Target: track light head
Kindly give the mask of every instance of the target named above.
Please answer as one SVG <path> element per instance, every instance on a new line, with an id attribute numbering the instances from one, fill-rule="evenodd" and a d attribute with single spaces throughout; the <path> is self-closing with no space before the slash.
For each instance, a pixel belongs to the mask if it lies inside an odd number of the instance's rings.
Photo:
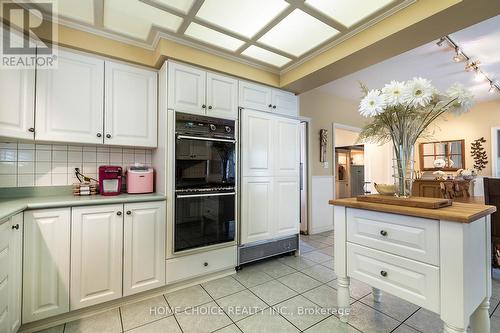
<path id="1" fill-rule="evenodd" d="M 476 69 L 476 73 L 474 79 L 476 82 L 480 82 L 485 80 L 486 78 L 485 74 L 482 71 L 478 69 Z"/>
<path id="2" fill-rule="evenodd" d="M 442 46 L 446 39 L 443 37 L 442 36 L 436 44 L 440 47 Z"/>

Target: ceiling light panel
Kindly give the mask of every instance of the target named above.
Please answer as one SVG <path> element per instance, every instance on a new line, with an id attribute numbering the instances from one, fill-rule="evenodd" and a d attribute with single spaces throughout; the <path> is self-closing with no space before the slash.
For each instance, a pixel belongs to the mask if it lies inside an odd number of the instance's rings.
<path id="1" fill-rule="evenodd" d="M 140 1 L 134 0 L 106 0 L 104 3 L 104 25 L 107 29 L 136 38 L 146 40 L 152 25 L 172 31 L 177 31 L 182 22 L 182 18 L 151 6 Z"/>
<path id="2" fill-rule="evenodd" d="M 389 4 L 395 2 L 394 0 L 306 0 L 305 4 L 323 13 L 331 18 L 348 27 L 352 26 Z"/>
<path id="3" fill-rule="evenodd" d="M 201 19 L 222 28 L 248 38 L 252 37 L 263 28 L 287 7 L 289 6 L 284 0 L 205 0 L 198 12 L 196 16 Z"/>
<path id="4" fill-rule="evenodd" d="M 77 21 L 92 24 L 94 23 L 94 0 L 69 0 L 64 1 L 59 1 L 55 3 L 54 10 L 55 14 L 67 18 Z"/>
<path id="5" fill-rule="evenodd" d="M 252 45 L 242 52 L 242 54 L 251 58 L 273 65 L 277 67 L 281 67 L 288 63 L 291 59 L 285 57 L 275 53 L 259 47 Z"/>
<path id="6" fill-rule="evenodd" d="M 257 41 L 296 56 L 300 56 L 310 50 L 339 33 L 339 31 L 298 9 L 296 9 L 281 21 Z"/>
<path id="7" fill-rule="evenodd" d="M 192 6 L 194 2 L 194 0 L 150 0 L 153 2 L 161 5 L 178 11 L 184 14 L 187 14 Z"/>
<path id="8" fill-rule="evenodd" d="M 196 23 L 191 23 L 184 33 L 188 36 L 200 41 L 214 45 L 231 51 L 235 51 L 245 43 L 240 40 L 203 26 Z"/>

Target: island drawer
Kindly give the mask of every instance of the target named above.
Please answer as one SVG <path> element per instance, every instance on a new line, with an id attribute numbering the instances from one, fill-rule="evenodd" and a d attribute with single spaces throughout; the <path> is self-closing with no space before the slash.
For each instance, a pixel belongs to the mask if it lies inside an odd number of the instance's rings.
<path id="1" fill-rule="evenodd" d="M 395 254 L 400 256 L 434 265 L 439 267 L 439 222 L 434 220 L 422 218 L 370 211 L 349 208 L 347 211 L 347 240 L 350 242 Z"/>
<path id="2" fill-rule="evenodd" d="M 431 311 L 439 312 L 439 268 L 433 266 L 358 245 L 347 243 L 347 266 L 348 276 L 357 279 L 383 291 L 390 293 L 417 305 L 421 306 Z"/>
<path id="3" fill-rule="evenodd" d="M 223 248 L 209 251 L 166 260 L 166 279 L 168 284 L 219 271 L 236 267 L 237 263 L 237 251 L 236 246 Z"/>

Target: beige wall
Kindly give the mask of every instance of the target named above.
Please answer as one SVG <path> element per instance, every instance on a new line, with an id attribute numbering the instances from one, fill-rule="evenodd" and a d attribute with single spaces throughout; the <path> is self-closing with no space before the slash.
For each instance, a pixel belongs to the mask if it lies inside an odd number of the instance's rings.
<path id="1" fill-rule="evenodd" d="M 469 112 L 460 116 L 448 115 L 431 126 L 432 135 L 430 139 L 425 141 L 454 140 L 465 139 L 465 158 L 466 168 L 473 168 L 473 159 L 470 154 L 470 148 L 471 142 L 483 136 L 488 141 L 484 144 L 488 157 L 488 163 L 482 173 L 485 176 L 491 176 L 492 153 L 491 148 L 491 127 L 500 127 L 500 98 L 492 101 L 488 102 L 477 103 Z M 417 163 L 416 168 L 419 169 L 418 148 L 415 156 Z"/>
<path id="2" fill-rule="evenodd" d="M 333 153 L 332 148 L 332 123 L 337 123 L 361 128 L 366 120 L 357 111 L 358 106 L 357 102 L 328 93 L 324 93 L 318 90 L 313 90 L 299 95 L 300 109 L 300 115 L 311 118 L 312 157 L 311 168 L 313 176 L 321 176 L 332 175 L 332 170 L 333 164 L 332 157 Z M 319 133 L 320 129 L 328 129 L 327 161 L 329 162 L 329 168 L 325 170 L 319 160 L 320 145 L 319 140 Z"/>
<path id="3" fill-rule="evenodd" d="M 334 143 L 335 147 L 343 147 L 355 145 L 357 141 L 359 134 L 359 132 L 340 128 L 336 128 L 338 129 L 335 129 L 334 138 Z"/>

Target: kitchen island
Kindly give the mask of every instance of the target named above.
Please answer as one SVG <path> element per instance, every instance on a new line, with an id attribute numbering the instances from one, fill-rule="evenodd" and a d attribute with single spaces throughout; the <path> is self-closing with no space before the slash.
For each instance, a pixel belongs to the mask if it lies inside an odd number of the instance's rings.
<path id="1" fill-rule="evenodd" d="M 335 254 L 335 270 L 338 277 L 338 303 L 341 320 L 348 321 L 350 302 L 350 277 L 372 285 L 374 298 L 378 302 L 383 302 L 382 292 L 387 292 L 438 314 L 444 322 L 444 331 L 450 333 L 465 333 L 470 323 L 473 333 L 490 333 L 490 324 L 488 311 L 491 292 L 491 266 L 490 215 L 497 210 L 494 206 L 453 202 L 452 206 L 439 209 L 428 209 L 357 201 L 355 197 L 329 201 L 334 206 Z"/>

